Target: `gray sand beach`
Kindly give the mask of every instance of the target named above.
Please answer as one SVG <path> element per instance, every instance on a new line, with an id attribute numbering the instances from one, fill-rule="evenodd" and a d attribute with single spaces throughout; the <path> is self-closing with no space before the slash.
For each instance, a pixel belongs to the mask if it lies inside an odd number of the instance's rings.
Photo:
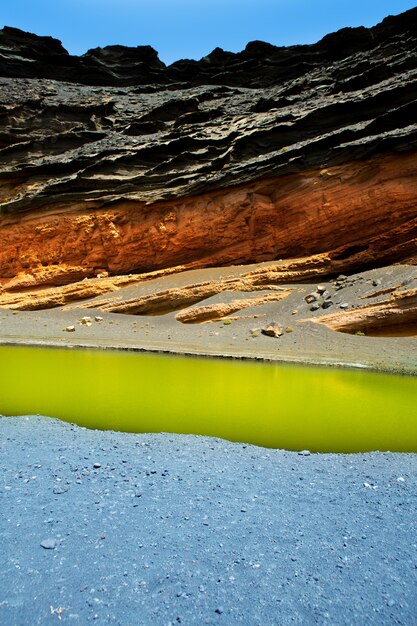
<path id="1" fill-rule="evenodd" d="M 83 624 L 88 623 L 125 625 L 228 624 L 412 625 L 417 621 L 417 517 L 417 455 L 385 453 L 345 455 L 286 452 L 202 437 L 164 434 L 147 435 L 92 431 L 44 417 L 1 417 L 1 540 L 0 621 L 6 625 Z"/>

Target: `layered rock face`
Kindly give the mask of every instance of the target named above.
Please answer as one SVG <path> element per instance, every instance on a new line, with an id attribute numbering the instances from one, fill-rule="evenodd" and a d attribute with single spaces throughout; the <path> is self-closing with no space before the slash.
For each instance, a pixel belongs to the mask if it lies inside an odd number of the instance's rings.
<path id="1" fill-rule="evenodd" d="M 80 57 L 69 56 L 58 41 L 7 28 L 0 32 L 0 278 L 4 289 L 66 284 L 107 272 L 112 275 L 145 272 L 177 266 L 198 267 L 275 260 L 297 259 L 297 268 L 316 266 L 329 273 L 401 261 L 415 262 L 417 252 L 417 8 L 370 29 L 344 29 L 310 46 L 279 48 L 254 41 L 239 55 L 217 50 L 200 61 L 180 61 L 166 68 L 150 47 L 128 48 L 117 46 L 93 50 Z"/>

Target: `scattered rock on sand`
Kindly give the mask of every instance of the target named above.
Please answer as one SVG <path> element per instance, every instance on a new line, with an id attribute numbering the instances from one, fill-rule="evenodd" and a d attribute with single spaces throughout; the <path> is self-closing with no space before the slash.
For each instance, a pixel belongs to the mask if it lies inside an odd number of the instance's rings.
<path id="1" fill-rule="evenodd" d="M 307 303 L 309 304 L 317 301 L 320 297 L 320 293 L 316 292 L 314 292 L 309 294 L 304 298 Z"/>
<path id="2" fill-rule="evenodd" d="M 45 549 L 55 549 L 57 544 L 57 542 L 56 540 L 51 538 L 44 539 L 46 540 L 41 541 L 40 545 Z"/>
<path id="3" fill-rule="evenodd" d="M 329 299 L 325 300 L 321 305 L 323 309 L 326 309 L 332 306 L 333 305 L 333 301 Z"/>
<path id="4" fill-rule="evenodd" d="M 75 330 L 75 326 L 73 325 L 69 325 L 71 326 L 67 326 L 64 330 L 67 332 L 74 332 Z"/>
<path id="5" fill-rule="evenodd" d="M 279 337 L 283 335 L 284 331 L 283 327 L 279 324 L 275 322 L 270 322 L 270 323 L 261 329 L 261 333 L 267 336 L 274 337 Z"/>

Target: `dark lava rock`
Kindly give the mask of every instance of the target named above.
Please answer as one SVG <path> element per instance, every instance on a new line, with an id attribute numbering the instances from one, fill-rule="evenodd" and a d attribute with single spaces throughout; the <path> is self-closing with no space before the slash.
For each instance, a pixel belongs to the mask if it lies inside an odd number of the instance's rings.
<path id="1" fill-rule="evenodd" d="M 416 105 L 417 83 L 417 8 L 389 18 L 372 28 L 347 28 L 332 34 L 313 45 L 278 47 L 262 42 L 252 42 L 239 54 L 217 49 L 199 61 L 181 60 L 167 67 L 150 46 L 95 48 L 78 57 L 69 55 L 58 40 L 7 27 L 0 31 L 0 182 L 23 186 L 15 196 L 4 195 L 2 212 L 34 209 L 58 202 L 75 204 L 88 198 L 89 202 L 110 203 L 119 199 L 149 202 L 196 194 L 257 179 L 368 158 L 375 154 L 414 149 L 417 144 Z"/>

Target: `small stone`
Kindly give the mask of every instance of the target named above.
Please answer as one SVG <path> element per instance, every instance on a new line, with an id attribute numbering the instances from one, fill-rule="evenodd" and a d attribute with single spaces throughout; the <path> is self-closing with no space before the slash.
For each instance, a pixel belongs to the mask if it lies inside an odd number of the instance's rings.
<path id="1" fill-rule="evenodd" d="M 382 280 L 380 279 L 375 279 L 373 280 L 372 281 L 372 285 L 376 287 L 376 286 L 380 286 L 382 284 Z"/>
<path id="2" fill-rule="evenodd" d="M 349 303 L 342 303 L 339 308 L 341 309 L 345 309 L 349 308 Z"/>
<path id="3" fill-rule="evenodd" d="M 97 469 L 101 467 L 101 463 L 96 462 L 96 463 L 93 464 L 93 468 Z"/>
<path id="4" fill-rule="evenodd" d="M 215 613 L 219 614 L 219 615 L 223 613 L 224 611 L 223 607 L 218 607 L 215 609 Z"/>
<path id="5" fill-rule="evenodd" d="M 315 303 L 310 307 L 310 311 L 315 311 L 319 309 L 320 308 L 320 304 L 316 302 L 317 303 Z"/>
<path id="6" fill-rule="evenodd" d="M 288 333 L 290 333 L 294 331 L 294 328 L 290 326 L 288 326 L 285 328 L 285 332 Z"/>
<path id="7" fill-rule="evenodd" d="M 293 310 L 291 314 L 294 315 L 298 314 L 298 310 L 296 309 L 294 310 Z"/>
<path id="8" fill-rule="evenodd" d="M 342 274 L 337 277 L 337 281 L 343 281 L 347 280 L 348 277 L 346 275 L 342 275 Z"/>
<path id="9" fill-rule="evenodd" d="M 57 541 L 55 539 L 49 538 L 44 540 L 39 544 L 45 549 L 49 549 L 47 550 L 54 549 L 55 549 L 57 545 Z"/>
<path id="10" fill-rule="evenodd" d="M 97 316 L 96 315 L 94 319 L 96 322 L 100 322 L 103 321 L 103 317 Z"/>
<path id="11" fill-rule="evenodd" d="M 306 296 L 305 296 L 304 300 L 309 304 L 315 302 L 319 299 L 320 295 L 320 294 L 316 292 L 317 293 L 311 293 Z"/>
<path id="12" fill-rule="evenodd" d="M 311 454 L 312 453 L 308 450 L 303 450 L 298 452 L 298 455 L 303 456 L 310 456 Z"/>
<path id="13" fill-rule="evenodd" d="M 75 326 L 73 325 L 69 325 L 71 326 L 67 326 L 64 330 L 67 332 L 74 332 L 75 330 Z"/>
<path id="14" fill-rule="evenodd" d="M 322 308 L 325 309 L 326 309 L 332 306 L 333 305 L 333 301 L 331 300 L 325 300 L 322 304 Z"/>
<path id="15" fill-rule="evenodd" d="M 84 316 L 86 317 L 81 318 L 80 323 L 82 325 L 87 326 L 91 326 L 92 322 L 92 318 L 88 316 Z"/>
<path id="16" fill-rule="evenodd" d="M 56 494 L 62 494 L 68 491 L 69 487 L 62 486 L 58 486 L 53 489 L 53 493 Z"/>
<path id="17" fill-rule="evenodd" d="M 284 331 L 282 327 L 278 323 L 274 322 L 270 322 L 268 325 L 261 329 L 262 334 L 272 337 L 281 337 Z"/>
<path id="18" fill-rule="evenodd" d="M 326 291 L 326 287 L 322 285 L 318 285 L 317 288 L 317 292 L 321 294 L 322 294 Z"/>

